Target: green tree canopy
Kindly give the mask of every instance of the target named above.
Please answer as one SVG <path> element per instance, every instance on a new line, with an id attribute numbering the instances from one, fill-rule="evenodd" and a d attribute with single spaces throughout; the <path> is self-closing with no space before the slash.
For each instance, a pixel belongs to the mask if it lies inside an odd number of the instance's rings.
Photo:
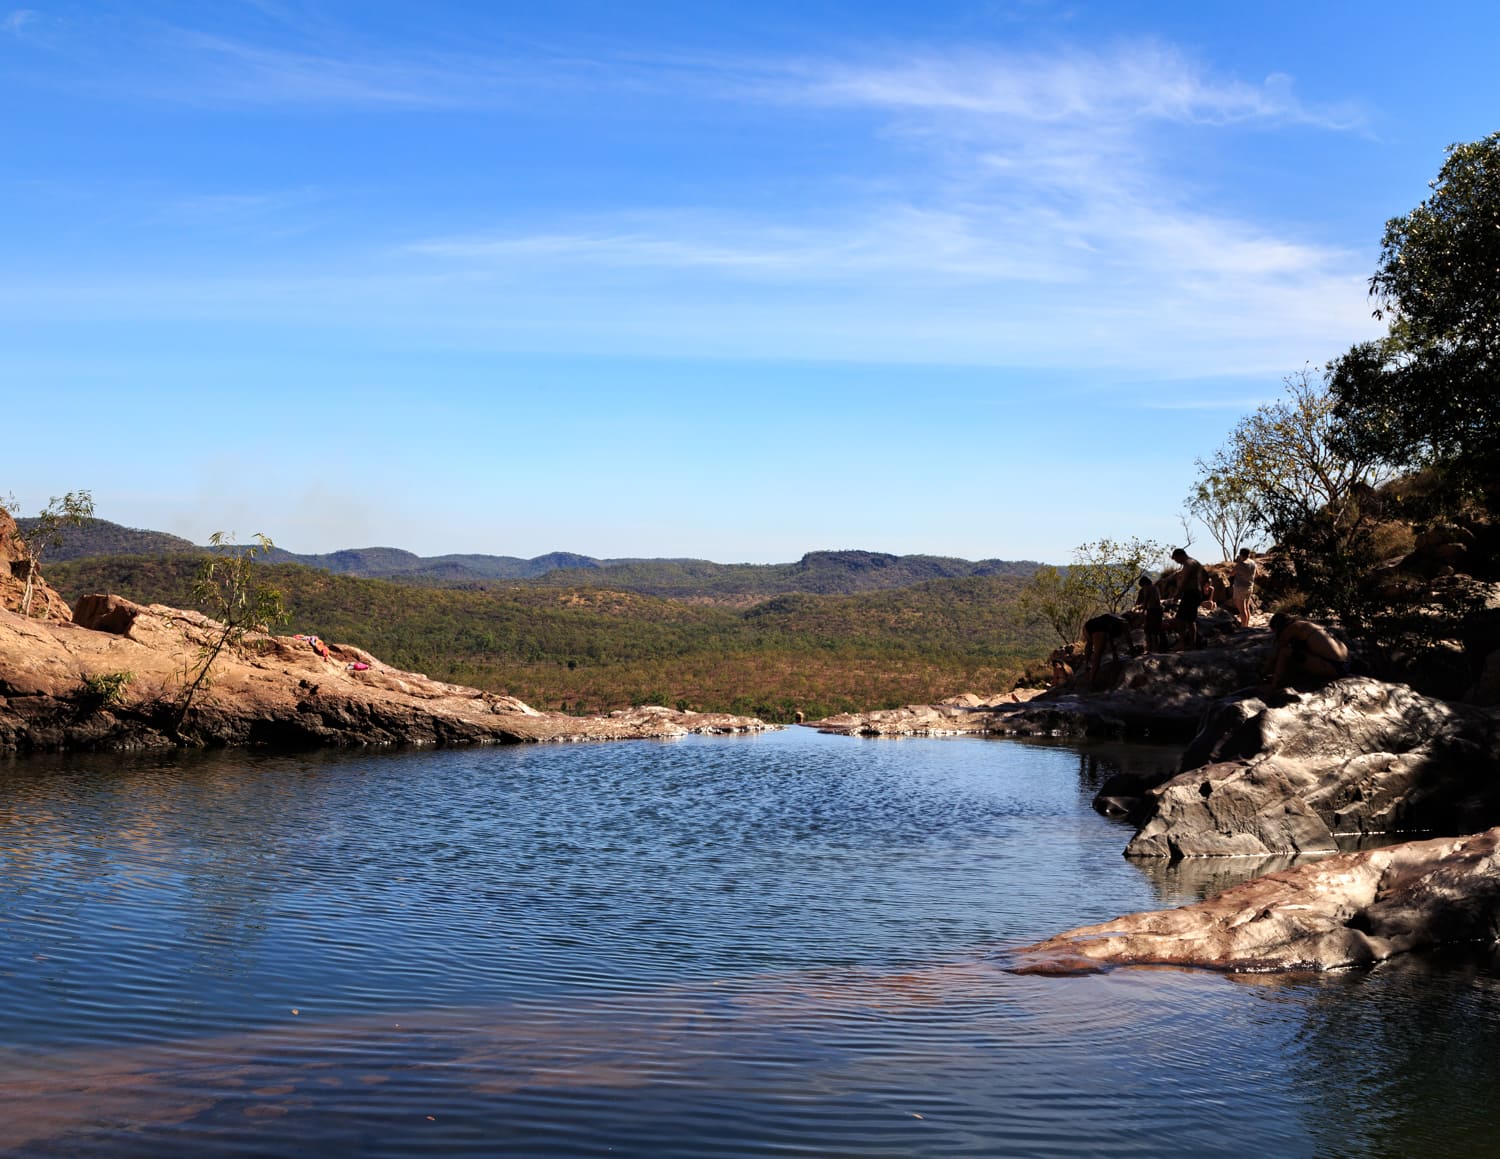
<path id="1" fill-rule="evenodd" d="M 1334 529 L 1347 529 L 1359 515 L 1358 495 L 1385 480 L 1384 463 L 1370 449 L 1346 447 L 1336 412 L 1337 401 L 1310 370 L 1305 369 L 1284 379 L 1284 398 L 1263 405 L 1237 423 L 1225 443 L 1208 462 L 1199 464 L 1206 478 L 1232 490 L 1238 501 L 1252 508 L 1246 522 L 1282 538 L 1305 526 L 1315 515 L 1326 519 Z"/>
<path id="2" fill-rule="evenodd" d="M 1389 332 L 1383 339 L 1359 344 L 1329 365 L 1329 381 L 1348 444 L 1362 453 L 1407 466 L 1438 464 L 1455 470 L 1459 481 L 1494 483 L 1500 467 L 1500 397 L 1495 386 L 1500 359 L 1500 132 L 1477 141 L 1452 146 L 1427 199 L 1410 212 L 1387 222 L 1378 267 L 1369 284 L 1377 318 L 1389 319 Z"/>

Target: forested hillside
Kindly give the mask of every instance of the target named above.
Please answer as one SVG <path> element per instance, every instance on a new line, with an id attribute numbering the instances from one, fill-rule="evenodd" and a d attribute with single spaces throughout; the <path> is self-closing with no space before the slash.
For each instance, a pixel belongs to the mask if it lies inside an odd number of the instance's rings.
<path id="1" fill-rule="evenodd" d="M 264 580 L 282 589 L 293 618 L 284 629 L 362 646 L 398 666 L 520 697 L 535 706 L 593 713 L 642 702 L 751 713 L 773 719 L 932 701 L 958 692 L 1008 689 L 1026 660 L 1046 650 L 1042 632 L 1022 624 L 1014 604 L 1022 579 L 1008 575 L 936 579 L 910 587 L 850 595 L 786 594 L 744 610 L 608 589 L 525 585 L 446 588 L 367 579 L 285 564 L 267 566 Z M 112 591 L 138 601 L 188 606 L 195 561 L 185 556 L 103 558 L 51 565 L 46 574 L 71 601 L 88 592 Z"/>
<path id="2" fill-rule="evenodd" d="M 47 560 L 61 561 L 102 556 L 127 555 L 154 555 L 181 552 L 198 552 L 204 550 L 185 538 L 168 533 L 128 527 L 102 519 L 92 518 L 80 525 L 66 527 L 60 544 L 47 548 Z M 16 523 L 23 536 L 32 533 L 40 522 L 37 517 L 18 517 Z"/>
<path id="3" fill-rule="evenodd" d="M 612 589 L 680 599 L 697 599 L 746 605 L 771 596 L 793 592 L 843 594 L 903 587 L 938 578 L 1011 575 L 1029 577 L 1038 565 L 1031 561 L 969 560 L 923 555 L 902 556 L 859 550 L 809 552 L 796 562 L 781 564 L 724 564 L 692 559 L 600 559 L 569 552 L 554 552 L 529 559 L 485 554 L 450 554 L 426 557 L 394 547 L 365 547 L 320 554 L 298 554 L 277 546 L 264 560 L 271 564 L 299 564 L 340 574 L 443 586 L 526 580 L 561 588 L 606 586 Z M 48 559 L 59 562 L 123 555 L 141 556 L 204 551 L 186 539 L 167 533 L 131 528 L 98 518 L 67 528 L 61 544 L 48 550 Z M 23 533 L 36 526 L 36 518 L 17 519 Z"/>
<path id="4" fill-rule="evenodd" d="M 746 564 L 722 564 L 693 560 L 614 561 L 589 570 L 564 569 L 547 572 L 531 582 L 560 587 L 607 585 L 612 588 L 678 599 L 717 599 L 740 603 L 788 593 L 843 594 L 902 588 L 937 579 L 1006 576 L 1029 578 L 1038 565 L 1034 562 L 993 560 L 975 561 L 923 555 L 898 556 L 868 551 L 811 551 L 795 563 L 762 565 Z"/>

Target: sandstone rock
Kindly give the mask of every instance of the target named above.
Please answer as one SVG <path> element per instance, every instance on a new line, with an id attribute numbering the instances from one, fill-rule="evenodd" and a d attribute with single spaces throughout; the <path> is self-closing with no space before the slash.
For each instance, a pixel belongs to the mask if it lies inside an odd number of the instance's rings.
<path id="1" fill-rule="evenodd" d="M 187 744 L 292 746 L 442 744 L 665 737 L 694 732 L 758 731 L 770 727 L 757 719 L 656 708 L 588 718 L 540 712 L 517 700 L 391 668 L 367 652 L 345 645 L 331 645 L 326 659 L 295 638 L 252 634 L 216 662 L 209 687 L 198 697 L 179 730 L 176 709 L 184 678 L 220 625 L 199 613 L 157 605 L 142 608 L 109 596 L 88 603 L 88 618 L 111 629 L 94 631 L 79 624 L 27 619 L 0 609 L 0 751 L 126 750 Z M 84 695 L 84 677 L 129 673 L 118 701 L 102 707 Z"/>
<path id="2" fill-rule="evenodd" d="M 19 612 L 30 566 L 16 523 L 8 512 L 0 507 L 0 608 Z M 31 614 L 34 618 L 53 621 L 66 621 L 71 619 L 71 612 L 65 600 L 38 573 L 33 585 Z"/>
<path id="3" fill-rule="evenodd" d="M 1144 857 L 1242 856 L 1333 850 L 1338 836 L 1417 832 L 1460 833 L 1500 822 L 1500 712 L 1426 698 L 1407 687 L 1358 677 L 1337 681 L 1316 692 L 1287 695 L 1274 703 L 1252 696 L 1217 703 L 1185 754 L 1184 772 L 1146 793 L 1141 829 L 1127 847 L 1127 855 Z"/>
<path id="4" fill-rule="evenodd" d="M 81 596 L 73 611 L 73 622 L 83 628 L 120 635 L 127 635 L 143 607 L 116 595 L 102 594 Z"/>
<path id="5" fill-rule="evenodd" d="M 951 703 L 915 706 L 864 714 L 840 714 L 814 723 L 821 731 L 850 735 L 936 735 L 958 733 L 1028 736 L 1085 736 L 1124 739 L 1187 740 L 1195 734 L 1203 714 L 1215 699 L 1255 684 L 1267 654 L 1270 633 L 1262 630 L 1240 631 L 1226 637 L 1221 645 L 1184 653 L 1159 653 L 1102 664 L 1098 691 L 1062 687 L 1043 691 L 1020 690 L 998 702 L 974 706 Z"/>
<path id="6" fill-rule="evenodd" d="M 1070 931 L 1015 952 L 1011 968 L 1020 973 L 1078 974 L 1123 965 L 1176 965 L 1248 972 L 1280 970 L 1332 970 L 1373 964 L 1404 952 L 1453 942 L 1496 942 L 1500 930 L 1500 827 L 1471 836 L 1412 842 L 1359 853 L 1342 854 L 1259 877 L 1202 902 L 1172 910 L 1141 913 Z"/>

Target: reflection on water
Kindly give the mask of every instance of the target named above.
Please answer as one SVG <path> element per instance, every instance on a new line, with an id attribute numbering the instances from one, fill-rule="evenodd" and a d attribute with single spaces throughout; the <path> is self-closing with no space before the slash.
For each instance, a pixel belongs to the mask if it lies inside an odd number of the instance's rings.
<path id="1" fill-rule="evenodd" d="M 797 730 L 771 736 L 628 745 L 409 753 L 46 760 L 0 765 L 0 992 L 8 1027 L 0 1053 L 0 1155 L 305 1155 L 1148 1155 L 1472 1153 L 1495 1122 L 1500 1050 L 1496 962 L 1427 960 L 1348 977 L 1247 982 L 1175 971 L 1130 971 L 1078 979 L 1017 978 L 993 967 L 991 950 L 1134 910 L 1194 900 L 1210 879 L 1122 858 L 1129 829 L 1092 813 L 1089 798 L 1121 762 L 1175 761 L 1173 751 L 949 738 L 874 744 Z"/>

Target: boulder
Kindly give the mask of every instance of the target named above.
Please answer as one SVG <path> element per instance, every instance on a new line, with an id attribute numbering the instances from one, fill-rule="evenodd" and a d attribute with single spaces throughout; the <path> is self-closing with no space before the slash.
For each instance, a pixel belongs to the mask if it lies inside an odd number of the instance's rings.
<path id="1" fill-rule="evenodd" d="M 1337 848 L 1339 838 L 1408 832 L 1460 833 L 1500 823 L 1500 711 L 1426 698 L 1405 686 L 1352 676 L 1314 692 L 1264 699 L 1250 694 L 1216 703 L 1185 754 L 1182 773 L 1147 792 L 1138 815 L 1142 826 L 1125 851 L 1133 857 L 1261 856 L 1274 853 L 1326 852 Z"/>
<path id="2" fill-rule="evenodd" d="M 144 608 L 120 596 L 109 594 L 93 594 L 80 597 L 72 612 L 74 623 L 83 628 L 119 635 L 128 635 L 139 614 Z"/>
<path id="3" fill-rule="evenodd" d="M 1170 965 L 1244 972 L 1333 970 L 1369 965 L 1409 951 L 1459 942 L 1494 944 L 1500 937 L 1500 827 L 1470 836 L 1411 842 L 1358 853 L 1340 854 L 1259 877 L 1198 903 L 1171 910 L 1139 913 L 1070 931 L 1013 952 L 1009 968 L 1020 973 L 1065 974 L 1093 972 L 1112 966 Z"/>

